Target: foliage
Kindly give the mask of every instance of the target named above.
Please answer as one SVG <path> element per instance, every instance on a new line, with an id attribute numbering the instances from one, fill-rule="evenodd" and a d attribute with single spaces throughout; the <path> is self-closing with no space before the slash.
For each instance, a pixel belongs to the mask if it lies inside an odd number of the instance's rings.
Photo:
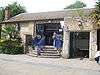
<path id="1" fill-rule="evenodd" d="M 65 8 L 66 9 L 70 9 L 81 8 L 86 7 L 86 4 L 80 1 L 76 1 L 75 3 L 70 5 Z"/>
<path id="2" fill-rule="evenodd" d="M 9 54 L 22 54 L 23 52 L 23 47 L 20 43 L 20 42 L 17 41 L 19 40 L 6 40 L 0 43 L 0 53 Z"/>
<path id="3" fill-rule="evenodd" d="M 2 7 L 0 7 L 0 21 L 3 21 L 4 19 L 4 8 Z"/>
<path id="4" fill-rule="evenodd" d="M 12 24 L 8 25 L 9 24 L 5 25 L 2 29 L 1 31 L 0 29 L 0 35 L 1 33 L 0 39 L 1 37 L 0 42 L 0 53 L 14 54 L 23 53 L 23 47 L 21 41 L 21 37 L 20 39 L 18 28 L 17 30 L 16 25 L 10 25 Z M 15 3 L 10 4 L 7 6 L 10 10 L 11 14 L 11 18 L 12 17 L 21 13 L 22 13 L 26 12 L 24 7 L 17 3 L 18 2 L 13 2 Z M 3 21 L 4 19 L 4 11 L 5 7 L 1 7 L 0 10 L 0 21 Z"/>
<path id="5" fill-rule="evenodd" d="M 91 16 L 92 20 L 93 20 L 94 28 L 97 27 L 99 27 L 100 25 L 100 0 L 98 0 L 96 3 L 95 8 L 92 12 L 90 16 Z"/>
<path id="6" fill-rule="evenodd" d="M 22 13 L 26 12 L 25 7 L 22 6 L 16 2 L 13 3 L 8 5 L 8 7 L 9 7 L 11 12 L 11 16 L 14 16 L 19 14 Z"/>
<path id="7" fill-rule="evenodd" d="M 2 28 L 1 32 L 1 36 L 4 38 L 9 39 L 13 39 L 17 38 L 19 32 L 17 28 L 16 29 L 16 25 L 12 25 L 14 24 L 10 25 L 6 25 L 6 26 Z"/>
<path id="8" fill-rule="evenodd" d="M 3 27 L 1 34 L 0 48 L 0 53 L 12 54 L 16 54 L 23 53 L 23 48 L 20 36 L 19 37 L 19 32 L 16 27 L 15 25 L 7 25 Z"/>
<path id="9" fill-rule="evenodd" d="M 9 8 L 11 13 L 10 16 L 12 17 L 21 13 L 27 12 L 26 11 L 24 6 L 22 6 L 16 2 L 13 3 L 8 5 L 8 6 L 4 7 L 0 7 L 0 21 L 3 21 L 4 19 L 4 9 L 7 7 Z"/>

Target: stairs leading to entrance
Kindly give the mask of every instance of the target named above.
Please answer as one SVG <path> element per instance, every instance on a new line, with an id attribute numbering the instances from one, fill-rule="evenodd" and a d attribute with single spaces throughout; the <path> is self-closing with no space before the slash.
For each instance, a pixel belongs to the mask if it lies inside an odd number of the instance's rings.
<path id="1" fill-rule="evenodd" d="M 46 46 L 42 49 L 44 50 L 40 52 L 41 54 L 41 55 L 37 57 L 39 57 L 52 58 L 59 58 L 61 54 L 59 50 L 56 49 L 52 46 Z"/>
<path id="2" fill-rule="evenodd" d="M 44 46 L 43 51 L 40 52 L 41 55 L 38 55 L 36 50 L 33 50 L 33 48 L 29 46 L 28 49 L 28 53 L 26 53 L 30 56 L 36 57 L 47 58 L 59 58 L 61 55 L 61 51 L 60 51 L 56 49 L 52 46 Z"/>

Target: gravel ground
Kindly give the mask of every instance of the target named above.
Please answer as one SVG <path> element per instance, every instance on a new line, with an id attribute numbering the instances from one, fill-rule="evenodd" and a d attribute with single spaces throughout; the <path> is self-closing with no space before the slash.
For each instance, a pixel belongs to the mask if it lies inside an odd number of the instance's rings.
<path id="1" fill-rule="evenodd" d="M 44 58 L 32 57 L 25 55 L 8 55 L 0 54 L 0 75 L 100 75 L 100 65 L 99 65 L 94 61 L 90 61 L 87 59 L 80 60 L 79 58 L 75 59 L 71 59 L 55 58 Z"/>

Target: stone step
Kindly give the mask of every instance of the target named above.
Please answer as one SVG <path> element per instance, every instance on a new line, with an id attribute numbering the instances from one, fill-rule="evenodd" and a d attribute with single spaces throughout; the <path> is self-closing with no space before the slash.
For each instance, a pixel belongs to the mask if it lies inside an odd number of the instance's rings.
<path id="1" fill-rule="evenodd" d="M 60 58 L 60 56 L 43 56 L 45 55 L 41 56 L 43 55 L 37 57 L 44 58 Z"/>
<path id="2" fill-rule="evenodd" d="M 60 52 L 57 50 L 51 50 L 53 51 L 49 50 L 40 51 L 43 53 L 44 52 L 49 52 L 47 53 L 52 52 Z"/>
<path id="3" fill-rule="evenodd" d="M 43 50 L 56 50 L 58 49 L 53 49 L 47 48 L 45 49 L 44 47 Z"/>
<path id="4" fill-rule="evenodd" d="M 57 51 L 59 50 L 49 49 L 43 49 L 43 51 Z"/>
<path id="5" fill-rule="evenodd" d="M 55 52 L 53 51 L 46 51 L 44 52 L 39 52 L 41 53 L 45 53 L 52 54 L 56 54 L 60 52 L 56 51 Z"/>
<path id="6" fill-rule="evenodd" d="M 58 50 L 48 51 L 50 50 L 45 50 L 40 52 L 41 53 L 54 53 L 52 54 L 56 53 L 60 53 L 59 52 Z M 29 51 L 28 53 L 37 53 L 37 51 L 35 50 L 31 50 L 33 51 Z"/>
<path id="7" fill-rule="evenodd" d="M 57 56 L 61 54 L 58 53 L 54 54 L 46 53 L 41 53 L 41 55 L 48 56 Z"/>
<path id="8" fill-rule="evenodd" d="M 44 49 L 56 49 L 52 46 L 45 46 Z"/>
<path id="9" fill-rule="evenodd" d="M 46 58 L 59 58 L 60 56 L 60 52 L 57 50 L 52 46 L 46 46 L 42 49 L 44 50 L 39 53 L 42 55 L 38 55 L 36 50 L 32 50 L 30 47 L 29 55 L 32 56 L 36 56 Z"/>
<path id="10" fill-rule="evenodd" d="M 43 51 L 41 51 L 41 55 L 38 57 L 47 58 L 59 58 L 60 56 L 60 52 L 57 50 L 52 46 L 45 46 L 43 49 Z"/>
<path id="11" fill-rule="evenodd" d="M 46 48 L 54 48 L 54 46 L 43 46 Z"/>

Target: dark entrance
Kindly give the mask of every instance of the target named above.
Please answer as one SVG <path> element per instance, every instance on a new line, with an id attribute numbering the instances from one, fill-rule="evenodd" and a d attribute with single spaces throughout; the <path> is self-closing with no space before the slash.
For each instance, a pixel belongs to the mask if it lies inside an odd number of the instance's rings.
<path id="1" fill-rule="evenodd" d="M 71 58 L 78 57 L 89 57 L 89 32 L 71 32 L 70 35 L 70 56 Z"/>
<path id="2" fill-rule="evenodd" d="M 100 50 L 100 29 L 98 29 L 97 32 L 97 42 L 98 48 L 97 46 L 99 52 Z"/>
<path id="3" fill-rule="evenodd" d="M 26 37 L 25 45 L 25 49 L 24 53 L 28 53 L 29 49 L 29 48 L 27 47 L 32 45 L 32 35 L 30 35 L 26 34 L 25 37 L 26 35 L 25 39 Z"/>
<path id="4" fill-rule="evenodd" d="M 32 45 L 32 35 L 30 35 L 26 34 L 26 40 L 25 45 L 28 45 L 26 46 L 31 45 Z"/>
<path id="5" fill-rule="evenodd" d="M 36 33 L 42 35 L 40 36 L 45 36 L 45 45 L 48 45 L 53 46 L 53 38 L 52 37 L 54 32 L 59 32 L 59 29 L 61 29 L 61 27 L 60 23 L 45 23 L 43 24 L 37 24 Z"/>

